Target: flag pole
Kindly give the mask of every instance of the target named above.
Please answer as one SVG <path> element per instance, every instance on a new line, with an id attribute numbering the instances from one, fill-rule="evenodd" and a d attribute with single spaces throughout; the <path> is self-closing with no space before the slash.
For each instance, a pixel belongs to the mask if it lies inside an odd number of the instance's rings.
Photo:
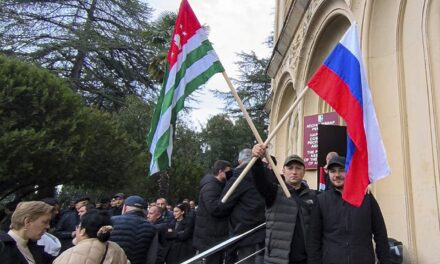
<path id="1" fill-rule="evenodd" d="M 303 90 L 298 96 L 297 98 L 283 117 L 278 123 L 274 130 L 270 133 L 268 137 L 264 143 L 264 145 L 267 145 L 270 141 L 276 134 L 283 124 L 290 116 L 291 114 L 302 99 L 305 95 L 308 89 L 308 86 L 305 86 Z M 222 199 L 222 203 L 226 203 L 229 198 L 235 190 L 244 177 L 256 161 L 258 159 L 254 156 L 242 172 Z"/>
<path id="2" fill-rule="evenodd" d="M 256 128 L 245 107 L 230 79 L 225 70 L 224 72 L 223 70 L 222 74 L 228 85 L 244 116 L 248 124 L 257 140 L 258 144 L 264 144 L 264 143 Z M 283 179 L 282 178 L 280 173 L 278 169 L 274 163 L 268 152 L 266 152 L 266 158 L 267 160 L 270 164 L 283 191 L 286 196 L 289 197 L 291 196 Z"/>

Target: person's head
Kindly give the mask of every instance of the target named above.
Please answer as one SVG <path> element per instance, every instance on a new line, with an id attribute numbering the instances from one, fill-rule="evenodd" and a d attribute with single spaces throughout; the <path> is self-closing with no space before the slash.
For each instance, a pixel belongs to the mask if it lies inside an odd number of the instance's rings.
<path id="1" fill-rule="evenodd" d="M 331 151 L 333 152 L 329 152 L 326 156 L 326 164 L 328 164 L 331 159 L 336 157 L 339 156 L 337 152 Z"/>
<path id="2" fill-rule="evenodd" d="M 263 159 L 262 157 L 262 161 L 263 163 L 268 169 L 273 170 L 272 166 L 271 165 L 267 159 L 266 158 L 265 156 Z M 274 164 L 277 165 L 277 161 L 275 157 L 271 155 L 272 156 L 270 156 Z"/>
<path id="3" fill-rule="evenodd" d="M 100 204 L 100 208 L 103 209 L 109 209 L 110 207 L 110 199 L 108 198 L 103 198 L 99 200 Z"/>
<path id="4" fill-rule="evenodd" d="M 76 241 L 79 242 L 82 240 L 89 238 L 97 238 L 101 241 L 104 242 L 108 240 L 110 236 L 111 228 L 111 221 L 109 215 L 105 212 L 100 211 L 96 210 L 90 210 L 83 215 L 78 226 L 76 228 L 75 233 Z"/>
<path id="5" fill-rule="evenodd" d="M 53 206 L 52 206 L 40 201 L 32 201 L 28 202 L 22 202 L 18 204 L 16 209 L 12 215 L 11 220 L 11 229 L 16 231 L 24 239 L 39 240 L 44 233 L 50 228 L 50 221 L 53 215 L 54 210 Z"/>
<path id="6" fill-rule="evenodd" d="M 166 208 L 168 204 L 166 199 L 164 198 L 158 198 L 156 201 L 156 206 L 160 207 L 160 208 L 164 209 Z"/>
<path id="7" fill-rule="evenodd" d="M 144 199 L 144 198 L 141 197 L 137 195 L 132 195 L 134 196 L 130 196 L 125 199 L 122 211 L 123 214 L 132 211 L 142 211 L 146 209 L 147 209 L 148 206 Z"/>
<path id="8" fill-rule="evenodd" d="M 68 207 L 68 208 L 72 210 L 75 209 L 75 201 L 74 200 L 70 200 Z"/>
<path id="9" fill-rule="evenodd" d="M 186 205 L 182 204 L 178 204 L 175 208 L 174 206 L 173 212 L 174 218 L 178 221 L 182 220 L 185 216 L 186 212 Z"/>
<path id="10" fill-rule="evenodd" d="M 301 183 L 304 177 L 305 173 L 305 167 L 303 159 L 300 156 L 296 155 L 291 155 L 286 158 L 282 171 L 285 179 L 286 183 L 291 186 L 297 189 L 301 187 Z"/>
<path id="11" fill-rule="evenodd" d="M 232 173 L 231 166 L 231 165 L 228 161 L 222 160 L 217 160 L 216 162 L 215 160 L 213 167 L 212 172 L 215 178 L 222 182 L 226 181 L 228 177 L 228 175 Z"/>
<path id="12" fill-rule="evenodd" d="M 150 206 L 150 208 L 148 210 L 147 218 L 150 223 L 154 223 L 160 219 L 162 214 L 162 209 L 157 206 Z"/>
<path id="13" fill-rule="evenodd" d="M 4 211 L 6 215 L 12 215 L 12 214 L 15 210 L 18 204 L 18 202 L 16 201 L 11 201 L 13 202 L 9 202 L 5 204 L 5 206 Z"/>
<path id="14" fill-rule="evenodd" d="M 326 156 L 326 163 L 324 167 L 325 172 L 329 173 L 328 172 L 328 167 L 327 169 L 330 160 L 335 157 L 339 156 L 337 152 L 331 151 L 333 152 L 329 152 Z"/>
<path id="15" fill-rule="evenodd" d="M 112 198 L 110 202 L 110 207 L 112 208 L 116 206 L 116 199 L 114 198 Z"/>
<path id="16" fill-rule="evenodd" d="M 191 209 L 195 209 L 196 206 L 195 201 L 191 200 L 189 203 L 189 205 Z"/>
<path id="17" fill-rule="evenodd" d="M 336 156 L 329 161 L 327 165 L 327 169 L 329 174 L 329 178 L 335 188 L 339 190 L 342 190 L 345 182 L 346 171 L 345 170 L 345 164 L 346 160 L 345 157 L 341 156 Z"/>
<path id="18" fill-rule="evenodd" d="M 113 198 L 114 198 L 114 206 L 118 207 L 122 206 L 124 202 L 125 196 L 123 193 L 119 193 L 115 194 Z"/>
<path id="19" fill-rule="evenodd" d="M 54 217 L 58 215 L 60 212 L 60 208 L 59 201 L 57 199 L 50 197 L 48 197 L 43 199 L 40 201 L 44 202 L 49 205 L 53 206 L 53 215 Z"/>
<path id="20" fill-rule="evenodd" d="M 239 163 L 239 167 L 243 166 L 245 164 L 249 163 L 249 162 L 252 158 L 252 150 L 248 148 L 245 148 L 239 152 L 238 163 Z"/>
<path id="21" fill-rule="evenodd" d="M 84 206 L 87 206 L 89 204 L 90 198 L 86 197 L 82 197 L 75 200 L 75 208 L 78 213 L 79 211 L 79 209 Z"/>
<path id="22" fill-rule="evenodd" d="M 78 214 L 80 218 L 88 211 L 88 206 L 86 205 L 82 205 L 81 207 L 77 209 Z"/>
<path id="23" fill-rule="evenodd" d="M 171 212 L 172 210 L 173 212 L 173 208 L 172 205 L 167 205 L 165 210 L 167 210 Z"/>

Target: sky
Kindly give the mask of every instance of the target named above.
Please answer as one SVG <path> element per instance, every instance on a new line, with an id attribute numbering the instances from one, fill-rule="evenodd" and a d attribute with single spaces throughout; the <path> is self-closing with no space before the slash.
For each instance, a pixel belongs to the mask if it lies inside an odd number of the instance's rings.
<path id="1" fill-rule="evenodd" d="M 233 63 L 238 60 L 236 53 L 253 51 L 260 57 L 269 57 L 272 51 L 264 43 L 274 30 L 274 10 L 275 0 L 188 0 L 200 23 L 209 26 L 209 38 L 226 71 L 227 75 L 231 78 L 238 78 L 237 66 Z M 200 126 L 205 124 L 209 117 L 222 112 L 223 105 L 222 101 L 214 97 L 210 90 L 230 91 L 222 74 L 217 74 L 210 79 L 206 85 L 197 95 L 198 103 L 192 103 L 190 106 L 194 108 L 190 113 L 192 121 L 196 128 L 200 130 Z M 177 12 L 180 4 L 180 0 L 148 0 L 149 5 L 155 10 L 155 19 L 162 11 L 170 11 Z"/>

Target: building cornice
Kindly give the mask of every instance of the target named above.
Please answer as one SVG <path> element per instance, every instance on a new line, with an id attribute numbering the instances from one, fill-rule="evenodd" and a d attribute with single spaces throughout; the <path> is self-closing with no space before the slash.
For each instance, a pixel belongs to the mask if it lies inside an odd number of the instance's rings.
<path id="1" fill-rule="evenodd" d="M 312 0 L 294 0 L 291 4 L 289 8 L 287 17 L 284 21 L 283 26 L 275 45 L 270 60 L 269 64 L 266 71 L 269 77 L 274 78 L 278 71 L 286 54 L 304 15 L 311 1 Z"/>

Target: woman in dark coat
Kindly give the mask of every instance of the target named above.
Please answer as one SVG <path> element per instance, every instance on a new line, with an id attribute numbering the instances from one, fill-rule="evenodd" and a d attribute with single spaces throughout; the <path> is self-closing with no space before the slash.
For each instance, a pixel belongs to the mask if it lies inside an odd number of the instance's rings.
<path id="1" fill-rule="evenodd" d="M 44 247 L 37 245 L 36 241 L 39 240 L 48 228 L 54 211 L 53 207 L 43 202 L 35 201 L 30 202 L 23 202 L 18 205 L 12 216 L 11 221 L 10 229 L 8 233 L 0 232 L 0 241 L 2 248 L 0 248 L 0 262 L 3 264 L 48 264 L 52 262 L 53 258 L 48 254 L 44 252 Z"/>
<path id="2" fill-rule="evenodd" d="M 194 224 L 192 217 L 187 217 L 187 208 L 185 204 L 179 204 L 173 209 L 174 218 L 169 225 L 168 231 L 166 236 L 169 244 L 169 250 L 166 259 L 166 264 L 174 264 L 180 263 L 194 256 L 195 254 L 195 250 L 192 245 L 192 240 Z"/>

